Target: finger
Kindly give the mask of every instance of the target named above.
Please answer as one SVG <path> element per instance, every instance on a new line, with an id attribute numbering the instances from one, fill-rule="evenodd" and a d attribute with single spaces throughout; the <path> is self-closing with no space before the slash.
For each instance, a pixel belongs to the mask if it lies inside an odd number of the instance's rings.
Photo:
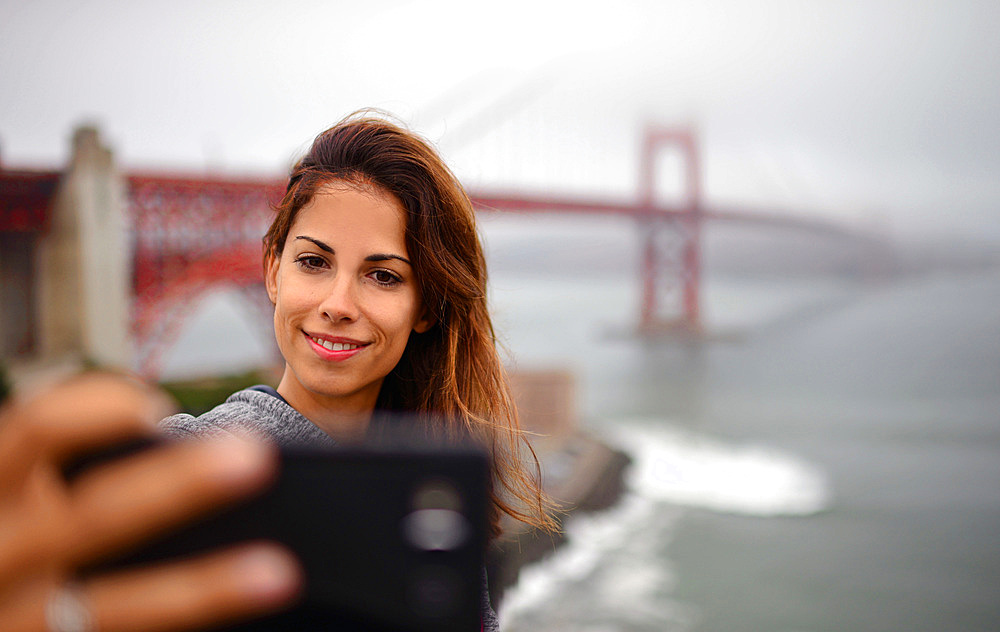
<path id="1" fill-rule="evenodd" d="M 97 629 L 107 632 L 154 632 L 162 630 L 188 629 L 268 612 L 288 603 L 300 591 L 302 576 L 298 563 L 291 554 L 276 545 L 257 543 L 226 552 L 138 571 L 125 572 L 92 581 L 88 587 Z"/>
<path id="2" fill-rule="evenodd" d="M 83 451 L 138 435 L 152 433 L 163 409 L 163 400 L 154 396 L 152 391 L 136 382 L 105 374 L 89 374 L 81 376 L 12 404 L 3 412 L 0 424 L 0 484 L 18 484 L 25 474 L 41 458 L 62 459 L 75 452 Z"/>
<path id="3" fill-rule="evenodd" d="M 56 584 L 55 577 L 50 574 L 40 573 L 35 576 L 25 577 L 17 584 L 0 591 L 0 630 L 7 632 L 38 632 L 47 629 L 45 622 L 45 603 L 48 596 L 52 594 L 53 589 Z"/>
<path id="4" fill-rule="evenodd" d="M 88 611 L 94 628 L 103 632 L 150 632 L 191 629 L 261 614 L 277 609 L 291 601 L 302 587 L 302 574 L 297 561 L 287 550 L 271 543 L 252 543 L 190 559 L 96 577 L 79 586 L 78 599 Z M 19 590 L 0 595 L 0 627 L 4 632 L 37 631 L 46 630 L 46 604 L 60 587 L 55 577 L 47 576 L 25 583 Z"/>
<path id="5" fill-rule="evenodd" d="M 81 476 L 73 485 L 71 490 L 74 537 L 65 539 L 66 553 L 74 563 L 88 562 L 112 550 L 126 547 L 219 505 L 263 488 L 273 477 L 277 468 L 276 452 L 271 446 L 239 438 L 230 437 L 210 440 L 178 442 L 103 466 Z"/>

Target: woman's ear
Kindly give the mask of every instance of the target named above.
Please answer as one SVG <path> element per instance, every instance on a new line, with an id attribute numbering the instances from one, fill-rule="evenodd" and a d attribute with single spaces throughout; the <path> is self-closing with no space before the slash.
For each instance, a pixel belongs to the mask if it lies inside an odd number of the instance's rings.
<path id="1" fill-rule="evenodd" d="M 426 308 L 424 308 L 419 320 L 413 325 L 413 331 L 419 334 L 425 333 L 436 324 L 437 320 L 431 312 Z"/>
<path id="2" fill-rule="evenodd" d="M 276 305 L 277 289 L 277 277 L 280 263 L 279 258 L 272 253 L 265 254 L 264 267 L 265 265 L 265 282 L 266 290 L 272 305 Z"/>

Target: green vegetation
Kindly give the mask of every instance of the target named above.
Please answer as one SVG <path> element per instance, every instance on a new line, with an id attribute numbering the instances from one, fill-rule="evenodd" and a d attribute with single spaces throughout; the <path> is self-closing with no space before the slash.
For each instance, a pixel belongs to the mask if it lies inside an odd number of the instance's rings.
<path id="1" fill-rule="evenodd" d="M 223 376 L 182 381 L 163 382 L 159 385 L 174 397 L 180 407 L 181 411 L 194 415 L 199 415 L 224 402 L 227 397 L 236 391 L 257 384 L 268 384 L 275 386 L 272 374 L 259 371 L 251 371 L 245 373 Z"/>

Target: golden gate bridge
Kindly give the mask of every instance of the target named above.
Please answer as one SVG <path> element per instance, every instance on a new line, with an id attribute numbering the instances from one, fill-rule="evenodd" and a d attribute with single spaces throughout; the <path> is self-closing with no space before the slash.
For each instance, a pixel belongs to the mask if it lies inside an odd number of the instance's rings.
<path id="1" fill-rule="evenodd" d="M 157 378 L 164 352 L 171 347 L 193 306 L 207 293 L 220 288 L 236 288 L 266 316 L 268 305 L 264 303 L 261 238 L 271 219 L 271 205 L 281 199 L 286 181 L 281 180 L 134 172 L 124 174 L 131 280 L 130 323 L 135 365 L 144 377 Z M 469 191 L 474 205 L 480 212 L 535 213 L 566 215 L 610 215 L 630 218 L 643 228 L 638 280 L 642 287 L 636 330 L 639 335 L 678 334 L 697 337 L 703 333 L 700 295 L 703 278 L 702 231 L 707 222 L 724 222 L 800 230 L 866 242 L 878 241 L 875 236 L 846 224 L 825 219 L 761 209 L 709 207 L 702 200 L 700 149 L 692 130 L 647 127 L 641 147 L 637 193 L 631 201 L 565 196 L 532 195 L 514 191 Z M 43 233 L 50 229 L 50 210 L 59 180 L 59 172 L 0 171 L 0 235 Z M 656 162 L 664 150 L 680 151 L 684 190 L 680 202 L 665 204 L 657 201 Z"/>

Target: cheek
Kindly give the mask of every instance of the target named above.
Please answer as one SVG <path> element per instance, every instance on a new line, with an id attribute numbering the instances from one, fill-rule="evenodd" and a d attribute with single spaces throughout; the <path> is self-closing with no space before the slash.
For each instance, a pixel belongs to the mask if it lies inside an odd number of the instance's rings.
<path id="1" fill-rule="evenodd" d="M 407 295 L 400 297 L 390 305 L 386 305 L 381 314 L 381 320 L 386 331 L 391 331 L 400 338 L 405 339 L 413 328 L 418 316 L 418 308 L 415 296 Z"/>
<path id="2" fill-rule="evenodd" d="M 277 292 L 274 310 L 274 318 L 276 330 L 280 331 L 292 328 L 298 328 L 296 324 L 308 308 L 308 302 L 302 292 L 295 292 L 290 288 L 286 286 Z"/>
<path id="3" fill-rule="evenodd" d="M 316 288 L 303 283 L 301 279 L 290 278 L 283 279 L 276 294 L 275 309 L 287 315 L 302 313 L 318 301 Z"/>

